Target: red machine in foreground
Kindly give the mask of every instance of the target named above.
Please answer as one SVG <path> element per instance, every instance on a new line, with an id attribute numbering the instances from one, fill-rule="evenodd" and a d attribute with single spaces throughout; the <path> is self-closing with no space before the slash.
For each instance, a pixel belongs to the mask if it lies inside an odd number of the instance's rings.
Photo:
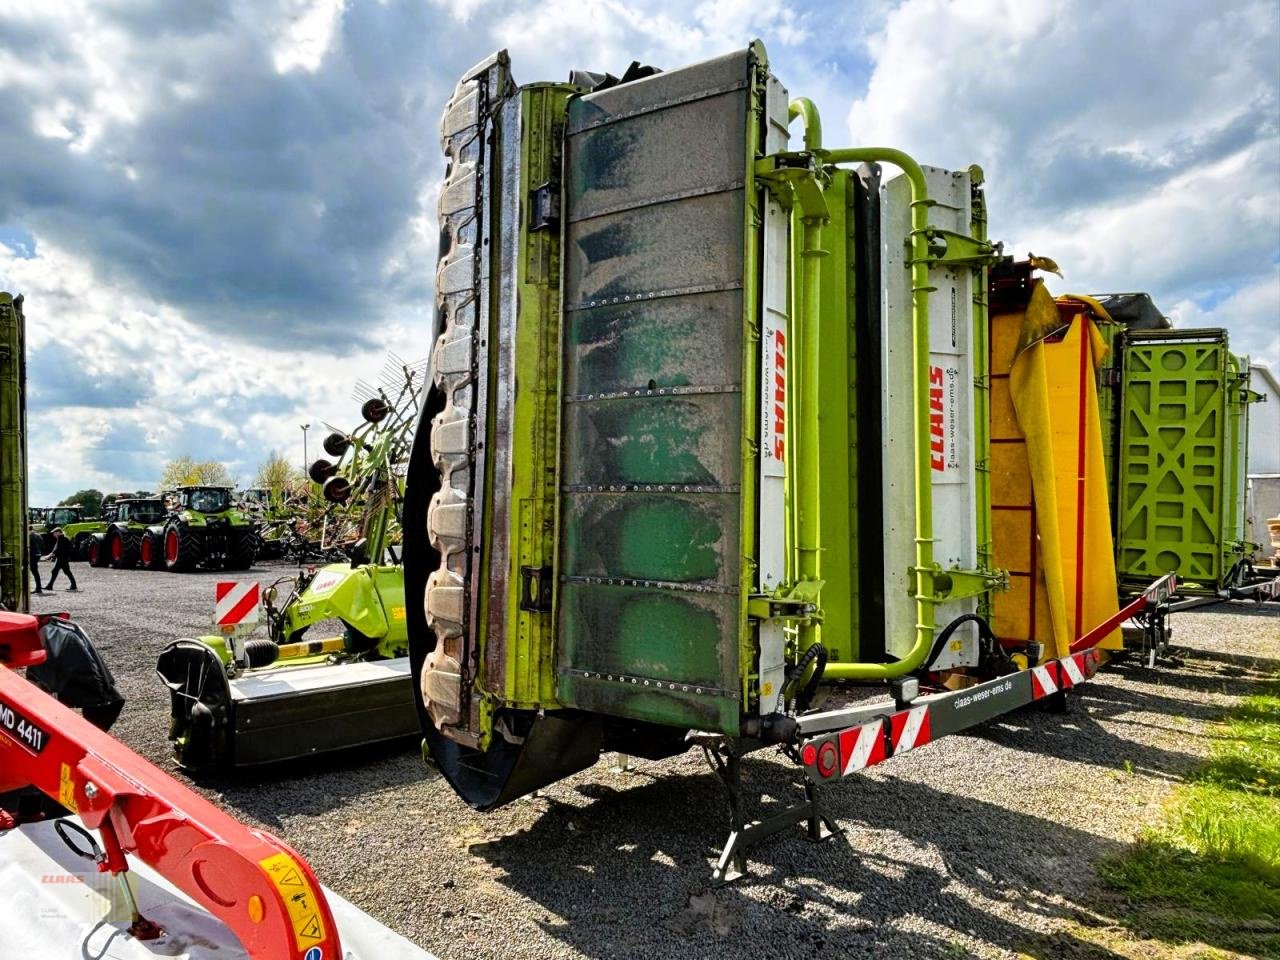
<path id="1" fill-rule="evenodd" d="M 273 835 L 243 825 L 14 672 L 15 668 L 35 666 L 46 659 L 41 639 L 42 617 L 0 611 L 0 794 L 31 786 L 75 815 L 101 836 L 101 850 L 76 851 L 96 861 L 98 870 L 118 876 L 131 904 L 134 896 L 125 877 L 129 853 L 155 869 L 229 927 L 254 959 L 274 960 L 327 960 L 344 957 L 332 911 L 312 870 L 296 852 Z M 139 915 L 135 905 L 131 933 L 140 940 L 160 936 L 160 929 Z M 0 829 L 12 829 L 20 818 L 0 809 Z M 68 830 L 59 823 L 59 833 L 75 849 Z M 89 834 L 79 842 L 94 843 Z"/>

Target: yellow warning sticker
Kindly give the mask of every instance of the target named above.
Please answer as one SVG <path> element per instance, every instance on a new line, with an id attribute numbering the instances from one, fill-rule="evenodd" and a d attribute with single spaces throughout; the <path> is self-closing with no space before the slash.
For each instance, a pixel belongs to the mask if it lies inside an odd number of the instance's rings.
<path id="1" fill-rule="evenodd" d="M 78 808 L 75 795 L 75 784 L 71 777 L 71 770 L 69 764 L 62 762 L 60 771 L 59 794 L 59 803 L 73 812 L 78 812 Z"/>
<path id="2" fill-rule="evenodd" d="M 391 610 L 393 620 L 402 621 L 406 619 L 406 608 L 403 606 L 393 606 Z"/>
<path id="3" fill-rule="evenodd" d="M 299 950 L 318 944 L 325 939 L 326 934 L 317 899 L 307 876 L 294 859 L 286 853 L 280 853 L 260 861 L 260 865 L 275 886 L 285 904 Z"/>

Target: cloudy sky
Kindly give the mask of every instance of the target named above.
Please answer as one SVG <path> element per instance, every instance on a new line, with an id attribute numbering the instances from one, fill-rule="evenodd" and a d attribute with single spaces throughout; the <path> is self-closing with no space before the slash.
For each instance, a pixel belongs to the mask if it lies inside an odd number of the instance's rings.
<path id="1" fill-rule="evenodd" d="M 460 72 L 498 47 L 509 48 L 517 81 L 562 80 L 571 67 L 621 72 L 632 59 L 670 68 L 764 39 L 775 72 L 791 90 L 820 104 L 829 145 L 892 145 L 940 167 L 980 163 L 987 172 L 993 234 L 1012 252 L 1052 255 L 1066 274 L 1063 293 L 1147 289 L 1180 324 L 1227 326 L 1235 349 L 1280 365 L 1280 3 L 1261 1 L 991 0 L 818 3 L 781 0 L 452 0 L 0 0 L 0 288 L 26 294 L 30 331 L 32 503 L 52 502 L 83 486 L 134 488 L 153 485 L 165 460 L 183 453 L 221 459 L 246 483 L 270 447 L 301 461 L 301 422 L 352 422 L 354 381 L 374 378 L 387 351 L 422 358 L 432 304 L 439 113 Z"/>

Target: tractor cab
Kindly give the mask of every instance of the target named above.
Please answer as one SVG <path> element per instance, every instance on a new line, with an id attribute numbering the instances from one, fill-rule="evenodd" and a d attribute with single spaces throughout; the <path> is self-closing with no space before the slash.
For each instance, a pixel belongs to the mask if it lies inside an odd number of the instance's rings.
<path id="1" fill-rule="evenodd" d="M 45 519 L 50 531 L 55 527 L 61 527 L 81 521 L 83 517 L 83 508 L 79 506 L 59 506 L 47 509 Z"/>
<path id="2" fill-rule="evenodd" d="M 163 500 L 159 498 L 148 498 L 144 499 L 131 499 L 118 501 L 114 506 L 116 521 L 138 524 L 152 524 L 157 523 L 164 519 L 166 512 Z"/>
<path id="3" fill-rule="evenodd" d="M 232 490 L 228 487 L 204 486 L 179 487 L 176 493 L 179 507 L 202 514 L 217 514 L 227 511 L 232 505 Z"/>

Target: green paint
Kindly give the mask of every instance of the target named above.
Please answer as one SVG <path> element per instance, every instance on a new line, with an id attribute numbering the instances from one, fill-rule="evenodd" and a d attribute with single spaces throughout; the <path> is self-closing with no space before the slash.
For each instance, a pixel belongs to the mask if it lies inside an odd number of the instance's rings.
<path id="1" fill-rule="evenodd" d="M 1238 516 L 1244 511 L 1238 493 L 1244 404 L 1248 402 L 1241 384 L 1240 362 L 1229 353 L 1225 332 L 1188 330 L 1131 333 L 1125 338 L 1118 452 L 1117 527 L 1116 545 L 1117 571 L 1122 581 L 1145 582 L 1174 571 L 1184 583 L 1213 587 L 1226 580 L 1241 551 Z"/>
<path id="2" fill-rule="evenodd" d="M 568 397 L 563 413 L 558 597 L 560 700 L 567 705 L 620 717 L 737 733 L 743 663 L 749 526 L 754 430 L 749 371 L 754 365 L 756 231 L 749 191 L 742 186 L 755 159 L 760 90 L 766 76 L 761 49 L 754 48 L 701 71 L 675 71 L 570 101 L 564 198 L 566 323 L 562 371 Z M 741 166 L 730 152 L 717 150 L 695 163 L 708 143 L 742 143 Z M 662 111 L 634 109 L 640 91 Z M 607 680 L 610 673 L 640 677 L 638 685 Z M 706 89 L 728 90 L 708 98 Z"/>
<path id="3" fill-rule="evenodd" d="M 25 325 L 20 299 L 0 291 L 0 608 L 27 612 L 30 587 L 28 573 L 28 513 L 26 489 L 26 424 Z"/>

